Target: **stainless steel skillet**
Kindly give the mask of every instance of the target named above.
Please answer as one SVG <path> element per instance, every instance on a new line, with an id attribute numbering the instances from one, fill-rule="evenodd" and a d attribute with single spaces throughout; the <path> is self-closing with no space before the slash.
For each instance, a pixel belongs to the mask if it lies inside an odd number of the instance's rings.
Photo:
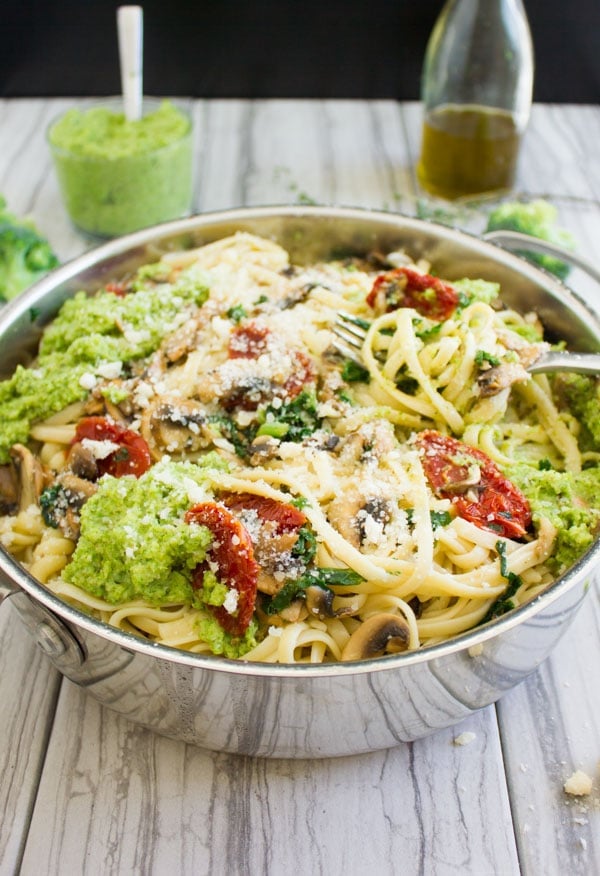
<path id="1" fill-rule="evenodd" d="M 100 701 L 129 719 L 156 731 L 210 749 L 272 757 L 321 757 L 353 754 L 383 748 L 420 737 L 456 723 L 502 696 L 536 669 L 567 630 L 592 583 L 600 555 L 598 540 L 583 558 L 539 597 L 508 615 L 450 641 L 420 651 L 342 665 L 260 665 L 192 654 L 160 646 L 111 628 L 59 600 L 36 581 L 2 549 L 0 553 L 0 594 L 56 667 Z M 226 211 L 192 218 L 141 231 L 106 244 L 59 268 L 0 312 L 0 376 L 6 376 L 34 348 L 42 324 L 50 320 L 62 302 L 79 289 L 93 289 L 170 249 L 198 246 L 241 229 L 274 238 L 291 251 L 292 260 L 311 261 L 342 253 L 363 254 L 375 248 L 388 252 L 401 247 L 432 262 L 444 277 L 479 276 L 501 283 L 508 305 L 537 312 L 549 331 L 579 353 L 600 353 L 600 321 L 588 306 L 563 284 L 519 257 L 477 237 L 433 223 L 392 214 L 353 209 L 309 207 L 266 207 Z"/>

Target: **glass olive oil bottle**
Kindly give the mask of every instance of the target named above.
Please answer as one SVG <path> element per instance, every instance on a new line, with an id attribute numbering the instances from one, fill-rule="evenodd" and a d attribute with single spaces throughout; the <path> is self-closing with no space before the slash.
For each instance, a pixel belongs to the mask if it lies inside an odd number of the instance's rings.
<path id="1" fill-rule="evenodd" d="M 417 168 L 418 181 L 428 193 L 448 199 L 510 189 L 514 182 L 521 138 L 527 125 L 531 106 L 533 82 L 533 52 L 530 32 L 521 0 L 449 0 L 436 23 L 428 44 L 423 68 L 422 89 L 424 120 L 421 153 Z"/>

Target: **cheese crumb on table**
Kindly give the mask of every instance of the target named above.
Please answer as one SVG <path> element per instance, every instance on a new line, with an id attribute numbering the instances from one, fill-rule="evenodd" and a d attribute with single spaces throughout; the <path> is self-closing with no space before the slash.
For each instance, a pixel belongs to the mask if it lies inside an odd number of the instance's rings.
<path id="1" fill-rule="evenodd" d="M 592 790 L 592 778 L 584 772 L 580 770 L 576 770 L 566 781 L 563 786 L 565 793 L 576 796 L 585 796 L 590 794 Z"/>
<path id="2" fill-rule="evenodd" d="M 472 732 L 463 732 L 453 740 L 455 745 L 460 745 L 458 746 L 466 745 L 472 742 L 476 738 L 476 734 Z"/>

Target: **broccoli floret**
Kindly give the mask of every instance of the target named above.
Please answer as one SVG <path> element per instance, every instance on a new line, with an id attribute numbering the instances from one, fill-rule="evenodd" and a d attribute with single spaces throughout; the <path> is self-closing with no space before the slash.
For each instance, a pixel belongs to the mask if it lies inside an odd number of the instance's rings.
<path id="1" fill-rule="evenodd" d="M 6 200 L 0 195 L 0 301 L 7 301 L 13 298 L 58 264 L 58 260 L 46 239 L 42 237 L 32 222 L 25 219 L 20 219 L 6 209 Z"/>
<path id="2" fill-rule="evenodd" d="M 539 199 L 527 203 L 515 201 L 501 204 L 491 212 L 488 218 L 487 231 L 510 230 L 529 235 L 561 246 L 570 250 L 574 249 L 575 243 L 573 236 L 567 231 L 556 225 L 557 209 L 549 202 Z M 519 254 L 564 280 L 569 272 L 570 266 L 563 261 L 551 256 L 522 250 Z"/>

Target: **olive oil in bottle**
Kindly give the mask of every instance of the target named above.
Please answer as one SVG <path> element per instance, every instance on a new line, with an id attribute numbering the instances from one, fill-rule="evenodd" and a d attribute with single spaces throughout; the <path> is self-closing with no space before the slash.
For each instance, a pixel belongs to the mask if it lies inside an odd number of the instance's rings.
<path id="1" fill-rule="evenodd" d="M 423 68 L 422 89 L 424 120 L 421 153 L 417 168 L 418 179 L 423 189 L 436 196 L 450 199 L 510 189 L 514 182 L 520 143 L 529 119 L 533 85 L 533 54 L 530 31 L 521 0 L 447 0 L 428 42 Z"/>
<path id="2" fill-rule="evenodd" d="M 453 199 L 470 194 L 511 189 L 514 181 L 521 136 L 515 119 L 509 111 L 480 106 L 468 106 L 446 105 L 432 110 L 424 120 L 421 156 L 417 170 L 419 180 L 423 188 L 438 197 Z"/>

